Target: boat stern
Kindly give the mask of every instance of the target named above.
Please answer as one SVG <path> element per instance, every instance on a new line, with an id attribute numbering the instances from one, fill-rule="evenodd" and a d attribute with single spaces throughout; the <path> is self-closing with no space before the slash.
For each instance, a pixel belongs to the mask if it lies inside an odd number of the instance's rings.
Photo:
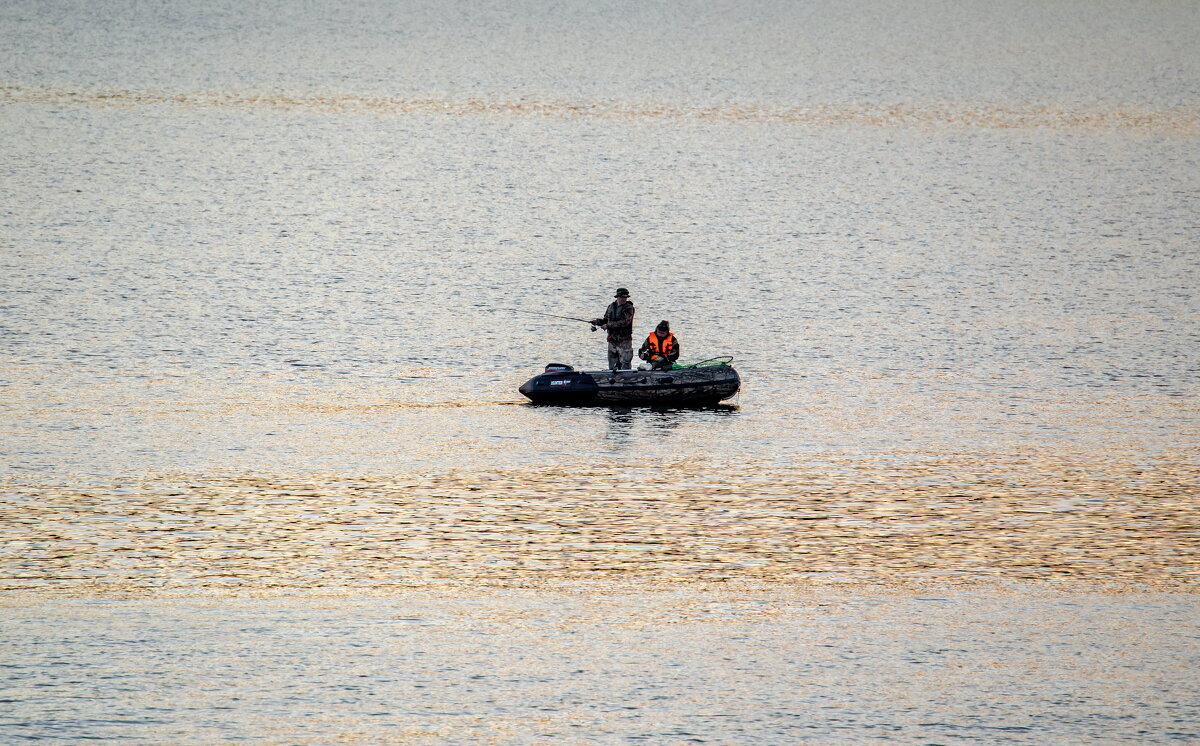
<path id="1" fill-rule="evenodd" d="M 573 370 L 567 366 L 548 366 L 546 372 L 533 377 L 520 386 L 518 391 L 535 403 L 558 404 L 587 404 L 594 400 L 599 389 L 597 382 L 588 373 Z"/>

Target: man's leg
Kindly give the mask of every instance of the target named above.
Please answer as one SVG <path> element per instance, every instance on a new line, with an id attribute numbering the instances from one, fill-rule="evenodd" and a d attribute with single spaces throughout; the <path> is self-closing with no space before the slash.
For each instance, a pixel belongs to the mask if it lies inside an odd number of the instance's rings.
<path id="1" fill-rule="evenodd" d="M 612 342 L 608 342 L 608 355 L 607 353 L 608 367 L 611 370 L 616 370 L 620 365 L 621 351 L 617 343 Z"/>
<path id="2" fill-rule="evenodd" d="M 631 363 L 633 357 L 632 344 L 632 339 L 628 339 L 618 342 L 620 354 L 619 355 L 620 369 L 630 369 Z"/>

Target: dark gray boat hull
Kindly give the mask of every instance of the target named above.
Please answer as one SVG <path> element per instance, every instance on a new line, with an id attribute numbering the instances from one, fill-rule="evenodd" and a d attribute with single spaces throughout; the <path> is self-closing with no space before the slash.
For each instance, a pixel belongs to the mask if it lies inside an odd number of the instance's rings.
<path id="1" fill-rule="evenodd" d="M 535 403 L 567 405 L 649 406 L 699 406 L 715 404 L 736 395 L 740 387 L 740 376 L 730 365 L 660 371 L 552 371 L 535 376 L 520 387 L 519 391 Z"/>

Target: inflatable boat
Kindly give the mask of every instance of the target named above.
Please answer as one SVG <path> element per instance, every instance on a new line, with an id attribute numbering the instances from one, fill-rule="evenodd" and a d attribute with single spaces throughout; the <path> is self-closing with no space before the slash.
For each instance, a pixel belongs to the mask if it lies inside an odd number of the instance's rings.
<path id="1" fill-rule="evenodd" d="M 682 406 L 699 406 L 712 405 L 736 395 L 740 387 L 740 376 L 730 364 L 733 358 L 716 358 L 696 363 L 675 366 L 668 370 L 621 370 L 577 371 L 569 365 L 554 363 L 547 366 L 544 372 L 532 378 L 519 387 L 519 391 L 535 403 L 565 405 Z"/>

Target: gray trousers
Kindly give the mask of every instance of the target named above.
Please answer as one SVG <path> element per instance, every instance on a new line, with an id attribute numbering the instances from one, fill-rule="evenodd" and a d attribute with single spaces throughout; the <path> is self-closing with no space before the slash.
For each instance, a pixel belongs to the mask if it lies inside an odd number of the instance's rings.
<path id="1" fill-rule="evenodd" d="M 632 343 L 632 338 L 613 342 L 608 342 L 608 366 L 610 370 L 621 369 L 629 369 L 633 358 Z"/>

